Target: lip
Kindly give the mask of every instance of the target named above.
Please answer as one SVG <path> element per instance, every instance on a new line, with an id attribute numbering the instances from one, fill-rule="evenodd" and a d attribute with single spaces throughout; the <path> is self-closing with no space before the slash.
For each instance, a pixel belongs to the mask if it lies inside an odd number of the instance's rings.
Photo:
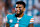
<path id="1" fill-rule="evenodd" d="M 19 12 L 21 11 L 16 11 Z"/>

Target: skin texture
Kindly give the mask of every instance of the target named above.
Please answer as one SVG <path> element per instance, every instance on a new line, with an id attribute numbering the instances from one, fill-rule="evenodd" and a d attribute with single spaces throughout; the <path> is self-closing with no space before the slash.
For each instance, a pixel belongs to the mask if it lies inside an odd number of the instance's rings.
<path id="1" fill-rule="evenodd" d="M 16 17 L 22 17 L 24 13 L 25 9 L 23 5 L 21 4 L 16 4 L 16 15 L 19 15 Z"/>
<path id="2" fill-rule="evenodd" d="M 29 24 L 29 26 L 27 27 L 33 27 L 33 24 Z"/>

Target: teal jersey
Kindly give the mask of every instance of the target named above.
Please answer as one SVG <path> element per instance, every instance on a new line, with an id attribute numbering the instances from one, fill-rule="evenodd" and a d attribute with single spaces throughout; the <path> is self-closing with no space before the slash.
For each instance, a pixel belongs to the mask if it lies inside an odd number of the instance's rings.
<path id="1" fill-rule="evenodd" d="M 20 27 L 29 27 L 27 26 L 32 23 L 30 23 L 31 18 L 33 18 L 33 16 L 29 16 L 25 14 L 23 16 L 19 21 L 16 16 L 14 15 L 16 14 L 8 14 L 7 17 L 7 22 L 10 26 L 11 27 L 15 27 L 16 24 L 17 26 Z M 17 24 L 18 24 L 19 25 L 17 25 Z"/>

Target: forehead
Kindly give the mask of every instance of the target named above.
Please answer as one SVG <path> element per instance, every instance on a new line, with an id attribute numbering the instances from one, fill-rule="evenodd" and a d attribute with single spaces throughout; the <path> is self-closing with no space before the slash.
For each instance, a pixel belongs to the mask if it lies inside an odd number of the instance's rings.
<path id="1" fill-rule="evenodd" d="M 16 7 L 22 7 L 24 5 L 20 4 L 16 4 Z"/>

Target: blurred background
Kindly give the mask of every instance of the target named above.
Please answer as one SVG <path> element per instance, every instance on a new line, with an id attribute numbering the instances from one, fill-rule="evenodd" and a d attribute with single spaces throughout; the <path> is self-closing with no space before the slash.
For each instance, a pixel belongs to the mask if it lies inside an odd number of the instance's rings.
<path id="1" fill-rule="evenodd" d="M 33 16 L 34 18 L 34 27 L 40 27 L 40 0 L 0 0 L 0 27 L 6 27 L 6 15 L 9 14 L 14 14 L 15 12 L 16 2 L 18 1 L 22 1 L 26 3 L 26 9 L 24 13 L 25 14 L 30 15 L 28 16 Z"/>

